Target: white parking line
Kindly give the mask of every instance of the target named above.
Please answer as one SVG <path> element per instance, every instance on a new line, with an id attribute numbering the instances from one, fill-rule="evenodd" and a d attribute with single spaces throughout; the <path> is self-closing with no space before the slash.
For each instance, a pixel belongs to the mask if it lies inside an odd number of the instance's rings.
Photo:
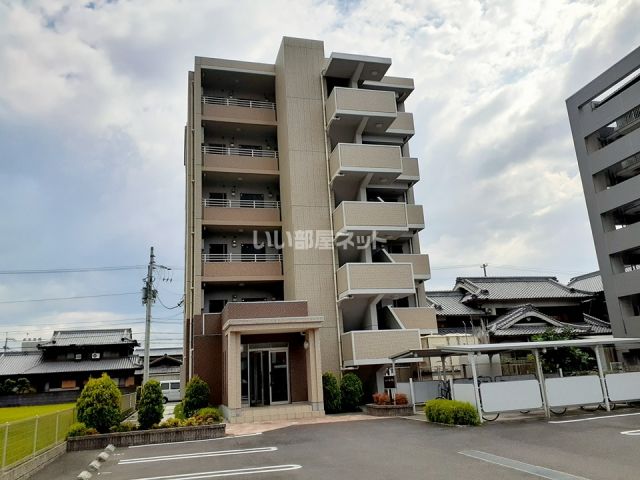
<path id="1" fill-rule="evenodd" d="M 624 435 L 635 436 L 640 436 L 640 430 L 629 430 L 631 431 L 627 431 L 619 432 Z"/>
<path id="2" fill-rule="evenodd" d="M 157 446 L 166 445 L 172 445 L 190 443 L 194 443 L 216 441 L 225 440 L 246 437 L 250 437 L 260 435 L 262 435 L 262 432 L 257 432 L 257 433 L 234 435 L 217 438 L 209 439 L 193 440 L 189 440 L 177 442 L 169 442 L 150 444 L 129 446 L 128 448 L 141 448 Z"/>
<path id="3" fill-rule="evenodd" d="M 248 475 L 253 474 L 279 472 L 295 470 L 302 468 L 302 465 L 289 464 L 291 465 L 279 465 L 228 470 L 223 470 L 185 474 L 151 477 L 138 478 L 132 480 L 199 480 L 217 477 Z"/>
<path id="4" fill-rule="evenodd" d="M 631 413 L 611 415 L 598 416 L 594 417 L 565 420 L 557 421 L 550 421 L 547 423 L 554 424 L 572 423 L 579 422 L 588 421 L 603 420 L 620 417 L 633 416 L 640 415 L 640 411 L 635 413 Z"/>
<path id="5" fill-rule="evenodd" d="M 187 460 L 190 459 L 222 456 L 237 455 L 271 452 L 279 450 L 276 447 L 259 447 L 255 448 L 239 449 L 231 450 L 213 451 L 192 453 L 178 454 L 158 456 L 127 459 L 120 460 L 118 463 L 122 465 L 157 462 L 162 461 Z"/>
<path id="6" fill-rule="evenodd" d="M 577 476 L 563 472 L 521 462 L 507 458 L 494 455 L 484 452 L 471 450 L 457 452 L 463 455 L 490 463 L 526 473 L 550 480 L 589 480 L 584 477 Z"/>

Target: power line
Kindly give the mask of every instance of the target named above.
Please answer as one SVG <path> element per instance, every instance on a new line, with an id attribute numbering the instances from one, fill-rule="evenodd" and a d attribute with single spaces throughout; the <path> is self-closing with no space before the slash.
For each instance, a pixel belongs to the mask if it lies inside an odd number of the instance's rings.
<path id="1" fill-rule="evenodd" d="M 92 267 L 64 268 L 45 269 L 7 270 L 0 270 L 0 275 L 14 275 L 37 274 L 46 274 L 69 273 L 99 272 L 108 271 L 137 270 L 146 268 L 146 265 L 131 265 L 129 266 L 114 266 Z"/>
<path id="2" fill-rule="evenodd" d="M 51 298 L 37 299 L 15 300 L 9 301 L 0 301 L 0 304 L 11 304 L 24 303 L 39 302 L 52 301 L 67 300 L 82 299 L 91 298 L 112 297 L 116 296 L 137 295 L 140 293 L 138 292 L 126 292 L 124 293 L 115 293 L 101 294 L 80 296 L 66 297 Z"/>

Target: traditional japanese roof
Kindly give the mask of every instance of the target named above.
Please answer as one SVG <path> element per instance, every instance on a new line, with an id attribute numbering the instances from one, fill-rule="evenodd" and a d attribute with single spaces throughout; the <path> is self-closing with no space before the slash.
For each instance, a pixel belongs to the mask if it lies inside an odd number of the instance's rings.
<path id="1" fill-rule="evenodd" d="M 20 352 L 18 353 L 7 353 L 0 356 L 0 375 L 6 376 L 77 372 L 102 372 L 118 370 L 132 370 L 140 367 L 139 361 L 137 356 L 132 356 L 109 359 L 91 360 L 85 360 L 45 361 L 42 356 L 41 352 L 36 352 L 24 353 Z"/>
<path id="2" fill-rule="evenodd" d="M 596 293 L 603 292 L 603 285 L 602 278 L 598 270 L 593 272 L 575 277 L 570 280 L 567 285 L 568 287 L 578 289 L 589 292 Z"/>
<path id="3" fill-rule="evenodd" d="M 40 348 L 76 346 L 113 345 L 129 345 L 138 346 L 138 341 L 132 338 L 132 332 L 130 328 L 124 328 L 122 329 L 78 330 L 62 330 L 54 331 L 51 340 L 40 345 Z"/>
<path id="4" fill-rule="evenodd" d="M 485 311 L 463 304 L 462 300 L 464 296 L 464 292 L 454 291 L 431 291 L 426 293 L 427 302 L 436 309 L 436 315 L 449 316 L 476 316 L 485 314 Z"/>
<path id="5" fill-rule="evenodd" d="M 578 300 L 592 297 L 591 293 L 566 286 L 557 281 L 557 277 L 547 276 L 518 276 L 516 277 L 457 277 L 454 290 L 465 292 L 462 302 L 485 300 L 493 301 L 510 300 L 523 300 L 574 299 Z"/>

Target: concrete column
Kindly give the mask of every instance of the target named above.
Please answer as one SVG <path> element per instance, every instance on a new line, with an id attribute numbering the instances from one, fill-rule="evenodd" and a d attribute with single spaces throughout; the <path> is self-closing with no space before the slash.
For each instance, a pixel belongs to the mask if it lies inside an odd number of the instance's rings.
<path id="1" fill-rule="evenodd" d="M 241 408 L 241 349 L 240 334 L 232 332 L 227 335 L 227 349 L 226 354 L 227 376 L 226 380 L 227 384 L 227 407 L 232 410 Z"/>
<path id="2" fill-rule="evenodd" d="M 322 371 L 321 360 L 320 341 L 319 334 L 317 329 L 311 329 L 307 331 L 307 341 L 309 346 L 306 350 L 307 384 L 308 394 L 308 400 L 311 404 L 314 411 L 324 411 L 322 384 Z"/>

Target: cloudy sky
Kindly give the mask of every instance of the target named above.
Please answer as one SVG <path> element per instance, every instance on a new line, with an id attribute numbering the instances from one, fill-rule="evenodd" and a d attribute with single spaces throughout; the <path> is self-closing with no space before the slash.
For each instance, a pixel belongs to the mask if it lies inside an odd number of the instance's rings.
<path id="1" fill-rule="evenodd" d="M 183 127 L 186 120 L 187 73 L 196 55 L 273 63 L 282 35 L 324 39 L 326 54 L 336 51 L 392 57 L 391 75 L 415 77 L 416 87 L 406 108 L 414 112 L 416 129 L 411 152 L 420 159 L 422 180 L 417 187 L 417 202 L 424 205 L 429 224 L 422 235 L 422 250 L 430 254 L 434 276 L 427 288 L 451 288 L 456 275 L 480 275 L 480 263 L 489 263 L 488 274 L 553 274 L 564 280 L 597 267 L 563 99 L 640 44 L 638 0 L 580 1 L 401 0 L 191 1 L 5 1 L 0 2 L 0 331 L 12 338 L 49 335 L 54 327 L 117 325 L 142 333 L 144 311 L 138 294 L 145 272 L 141 267 L 107 272 L 6 274 L 15 270 L 145 265 L 150 244 L 155 246 L 159 262 L 173 267 L 172 276 L 159 284 L 160 300 L 171 308 L 181 299 L 183 270 Z M 180 310 L 155 305 L 155 345 L 174 345 L 180 343 Z M 23 301 L 68 297 L 92 297 L 50 301 Z"/>

